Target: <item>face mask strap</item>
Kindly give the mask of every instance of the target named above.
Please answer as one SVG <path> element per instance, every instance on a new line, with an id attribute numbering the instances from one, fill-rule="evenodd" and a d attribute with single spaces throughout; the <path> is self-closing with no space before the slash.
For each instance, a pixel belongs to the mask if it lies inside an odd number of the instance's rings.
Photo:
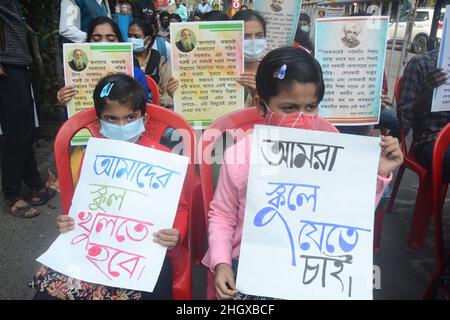
<path id="1" fill-rule="evenodd" d="M 297 118 L 292 126 L 293 129 L 300 118 L 301 116 L 302 118 L 302 112 L 300 112 Z"/>

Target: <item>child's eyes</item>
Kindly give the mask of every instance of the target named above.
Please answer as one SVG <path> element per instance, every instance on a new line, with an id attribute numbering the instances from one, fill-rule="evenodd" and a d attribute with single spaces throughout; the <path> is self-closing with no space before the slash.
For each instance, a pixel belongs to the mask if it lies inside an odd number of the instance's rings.
<path id="1" fill-rule="evenodd" d="M 136 115 L 130 115 L 126 118 L 130 121 L 134 121 L 133 120 L 137 119 L 138 116 Z"/>
<path id="2" fill-rule="evenodd" d="M 296 108 L 292 106 L 287 106 L 289 107 L 284 107 L 283 110 L 285 113 L 291 113 L 297 110 L 296 109 Z"/>
<path id="3" fill-rule="evenodd" d="M 317 105 L 308 105 L 307 107 L 306 105 L 306 110 L 309 111 L 314 111 L 317 107 Z"/>

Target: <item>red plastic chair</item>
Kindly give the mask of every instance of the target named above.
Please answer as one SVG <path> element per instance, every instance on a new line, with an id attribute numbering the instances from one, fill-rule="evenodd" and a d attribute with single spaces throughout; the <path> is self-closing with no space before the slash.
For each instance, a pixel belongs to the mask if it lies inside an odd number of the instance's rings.
<path id="1" fill-rule="evenodd" d="M 204 229 L 192 231 L 195 232 L 203 232 L 203 239 L 207 238 L 205 232 L 208 227 L 208 213 L 210 208 L 210 204 L 213 198 L 214 192 L 212 153 L 215 142 L 223 137 L 223 134 L 227 133 L 231 135 L 235 143 L 250 133 L 256 124 L 265 124 L 265 118 L 260 115 L 256 107 L 252 107 L 237 111 L 222 117 L 215 121 L 204 131 L 200 140 L 199 158 L 201 160 L 199 165 L 203 198 L 204 216 Z M 211 300 L 216 299 L 215 295 L 213 274 L 208 269 L 207 282 L 207 299 Z M 204 255 L 205 251 L 203 242 L 194 244 L 200 247 Z"/>
<path id="2" fill-rule="evenodd" d="M 59 130 L 55 139 L 54 150 L 57 170 L 59 178 L 63 213 L 68 214 L 71 205 L 74 189 L 70 164 L 69 148 L 71 139 L 80 129 L 85 128 L 89 130 L 93 137 L 100 137 L 99 128 L 96 119 L 96 113 L 94 108 L 82 111 L 65 122 Z M 150 138 L 158 142 L 167 127 L 178 129 L 178 133 L 182 136 L 184 145 L 183 149 L 185 155 L 190 157 L 190 161 L 187 171 L 184 188 L 183 190 L 188 193 L 186 197 L 191 208 L 192 202 L 192 187 L 194 171 L 194 156 L 195 138 L 193 130 L 187 121 L 179 115 L 167 109 L 151 104 L 147 104 L 147 112 L 149 116 L 149 121 L 147 122 L 145 134 Z M 171 258 L 173 269 L 173 299 L 192 299 L 192 268 L 190 254 L 190 229 L 186 228 L 188 230 L 183 242 L 177 249 L 175 257 Z"/>
<path id="3" fill-rule="evenodd" d="M 448 186 L 448 182 L 443 179 L 443 170 L 445 154 L 450 144 L 450 124 L 447 124 L 440 132 L 434 144 L 432 164 L 432 211 L 434 231 L 435 260 L 436 262 L 435 271 L 429 286 L 425 294 L 424 298 L 429 299 L 434 289 L 439 276 L 441 273 L 445 257 L 442 218 L 444 204 Z M 449 289 L 447 288 L 443 288 L 447 298 L 450 298 Z"/>
<path id="4" fill-rule="evenodd" d="M 160 98 L 158 85 L 157 84 L 150 76 L 146 75 L 146 79 L 148 87 L 152 95 L 152 104 L 159 105 L 159 100 Z"/>
<path id="5" fill-rule="evenodd" d="M 427 169 L 417 161 L 414 151 L 414 143 L 413 139 L 408 150 L 403 127 L 400 127 L 402 152 L 404 156 L 404 162 L 399 168 L 389 202 L 386 208 L 386 212 L 391 212 L 394 204 L 395 200 L 405 169 L 407 168 L 415 172 L 419 178 L 419 185 L 416 197 L 416 201 L 409 235 L 408 244 L 411 248 L 417 249 L 422 247 L 425 241 L 431 218 L 430 204 L 432 200 L 431 187 L 431 175 L 428 169 Z M 403 82 L 403 77 L 397 81 L 395 88 L 395 98 L 398 104 L 400 100 Z"/>

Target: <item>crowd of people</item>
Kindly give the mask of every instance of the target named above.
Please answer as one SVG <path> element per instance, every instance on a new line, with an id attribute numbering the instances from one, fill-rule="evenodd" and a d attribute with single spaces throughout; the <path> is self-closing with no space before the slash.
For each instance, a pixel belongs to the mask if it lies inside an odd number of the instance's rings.
<path id="1" fill-rule="evenodd" d="M 173 98 L 180 81 L 172 76 L 171 65 L 170 24 L 189 21 L 222 21 L 231 20 L 244 21 L 244 72 L 235 80 L 245 87 L 245 107 L 256 106 L 270 125 L 334 132 L 348 132 L 335 127 L 318 116 L 319 105 L 324 95 L 325 87 L 320 64 L 314 57 L 314 44 L 310 38 L 311 20 L 307 14 L 301 13 L 293 46 L 275 49 L 267 53 L 267 23 L 261 15 L 244 4 L 231 18 L 225 12 L 213 10 L 208 0 L 202 0 L 190 16 L 181 0 L 175 0 L 176 11 L 157 11 L 152 1 L 133 1 L 133 19 L 128 26 L 127 41 L 132 43 L 134 55 L 134 79 L 122 74 L 110 75 L 100 79 L 93 93 L 94 104 L 103 136 L 108 139 L 118 139 L 153 148 L 143 133 L 147 117 L 145 105 L 153 100 L 146 81 L 148 75 L 158 84 L 161 106 L 173 109 Z M 2 189 L 6 203 L 5 212 L 19 218 L 30 218 L 39 215 L 39 206 L 48 202 L 55 194 L 54 190 L 45 186 L 38 171 L 33 146 L 35 120 L 30 67 L 32 63 L 18 1 L 0 1 L 0 77 L 0 123 L 5 141 L 2 151 Z M 251 135 L 226 150 L 209 216 L 208 249 L 202 263 L 215 274 L 215 291 L 218 299 L 245 299 L 252 298 L 238 292 L 235 285 L 248 180 L 249 162 L 245 163 L 244 168 L 233 163 L 234 154 L 244 154 L 248 162 Z M 409 62 L 404 74 L 404 83 L 398 110 L 402 125 L 413 129 L 416 156 L 430 169 L 433 143 L 440 131 L 450 120 L 448 112 L 430 113 L 433 89 L 447 81 L 447 72 L 437 68 L 437 48 L 425 54 L 416 56 Z M 29 285 L 37 291 L 35 299 L 171 299 L 171 262 L 166 258 L 155 290 L 152 294 L 79 281 L 43 266 Z M 98 0 L 62 0 L 59 32 L 64 42 L 125 42 L 119 25 L 112 19 L 113 14 L 108 1 Z M 378 204 L 392 177 L 392 173 L 404 161 L 398 140 L 399 122 L 387 96 L 387 86 L 385 86 L 382 108 L 390 111 L 390 135 L 382 136 L 376 199 Z M 178 220 L 187 219 L 188 212 L 186 199 L 181 196 L 173 228 L 159 231 L 155 236 L 156 242 L 169 249 L 168 256 L 184 236 L 177 228 Z M 63 86 L 56 94 L 58 102 L 64 107 L 78 92 L 73 86 Z M 56 218 L 60 233 L 69 232 L 76 226 L 72 217 L 61 215 Z M 78 52 L 74 52 L 70 67 L 77 71 L 86 68 Z M 445 176 L 450 179 L 450 150 L 445 157 Z M 74 177 L 78 173 L 82 156 L 73 157 Z M 30 195 L 21 194 L 22 181 L 30 188 Z M 357 38 L 343 39 L 349 47 L 353 47 Z M 348 26 L 349 37 L 358 32 L 354 27 Z M 314 121 L 298 121 L 300 117 L 314 118 Z M 157 145 L 158 149 L 169 152 L 167 146 Z M 121 134 L 125 125 L 129 133 L 131 128 L 132 134 Z M 189 49 L 181 39 L 179 45 L 185 50 Z M 82 154 L 84 149 L 78 148 L 73 154 Z M 368 134 L 366 130 L 351 134 Z"/>

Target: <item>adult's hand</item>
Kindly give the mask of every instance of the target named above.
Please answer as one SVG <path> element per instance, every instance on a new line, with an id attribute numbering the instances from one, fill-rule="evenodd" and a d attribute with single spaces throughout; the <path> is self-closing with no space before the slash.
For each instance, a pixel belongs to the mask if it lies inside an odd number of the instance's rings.
<path id="1" fill-rule="evenodd" d="M 60 105 L 65 105 L 76 95 L 77 91 L 73 86 L 63 86 L 57 93 L 57 99 Z"/>
<path id="2" fill-rule="evenodd" d="M 426 75 L 424 81 L 425 86 L 428 90 L 432 90 L 437 87 L 441 85 L 445 84 L 448 79 L 448 73 L 442 69 L 438 68 L 431 72 Z"/>

